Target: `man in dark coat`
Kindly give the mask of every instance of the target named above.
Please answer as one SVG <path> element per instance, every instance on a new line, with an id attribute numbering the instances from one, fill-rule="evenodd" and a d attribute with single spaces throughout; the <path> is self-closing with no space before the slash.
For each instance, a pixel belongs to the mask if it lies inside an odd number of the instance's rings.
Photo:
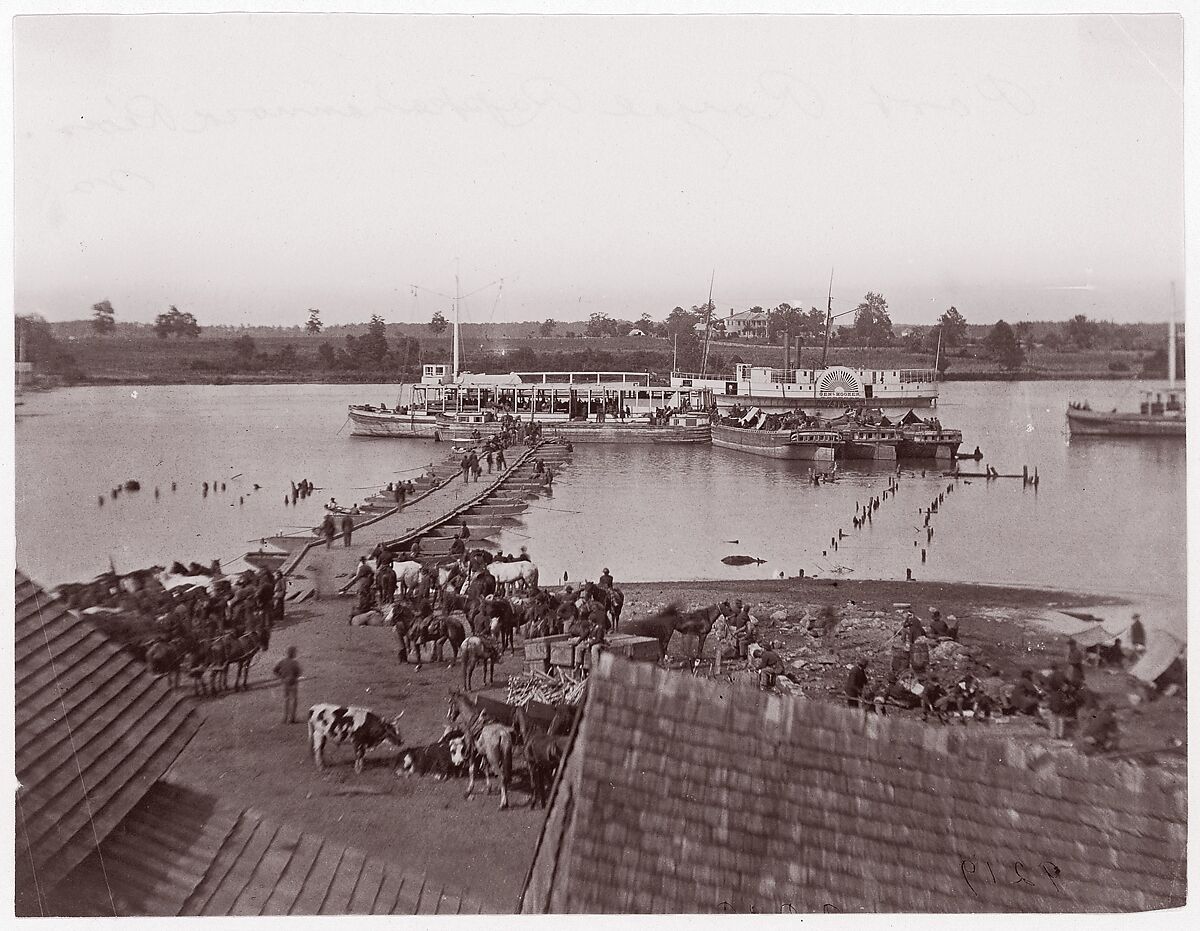
<path id="1" fill-rule="evenodd" d="M 1036 715 L 1038 711 L 1040 702 L 1040 696 L 1034 683 L 1031 670 L 1026 669 L 1021 672 L 1020 677 L 1013 687 L 1009 700 L 1011 707 L 1016 714 Z"/>
<path id="2" fill-rule="evenodd" d="M 385 562 L 376 574 L 376 582 L 379 588 L 381 601 L 384 605 L 392 604 L 394 598 L 397 581 L 397 576 L 390 562 Z"/>
<path id="3" fill-rule="evenodd" d="M 857 708 L 861 706 L 862 697 L 868 683 L 867 669 L 869 664 L 868 659 L 864 657 L 859 659 L 849 673 L 845 688 L 848 707 Z"/>
<path id="4" fill-rule="evenodd" d="M 1130 629 L 1130 642 L 1135 653 L 1140 654 L 1145 651 L 1146 641 L 1146 632 L 1141 620 L 1140 614 L 1134 613 L 1132 619 L 1132 623 Z"/>
<path id="5" fill-rule="evenodd" d="M 354 528 L 354 523 L 351 515 L 344 515 L 341 521 L 341 528 L 344 546 L 348 548 L 351 546 L 352 532 Z"/>

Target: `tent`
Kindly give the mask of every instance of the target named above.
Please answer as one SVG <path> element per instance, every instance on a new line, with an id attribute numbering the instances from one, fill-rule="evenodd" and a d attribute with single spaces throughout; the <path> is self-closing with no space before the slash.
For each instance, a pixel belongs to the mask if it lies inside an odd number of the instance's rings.
<path id="1" fill-rule="evenodd" d="M 1119 633 L 1115 634 L 1111 632 L 1102 624 L 1097 624 L 1078 633 L 1072 635 L 1078 646 L 1085 650 L 1103 644 L 1110 644 L 1119 637 L 1123 637 L 1128 629 L 1127 627 Z"/>
<path id="2" fill-rule="evenodd" d="M 1131 675 L 1148 684 L 1153 684 L 1171 667 L 1175 660 L 1183 656 L 1186 650 L 1186 642 L 1181 640 L 1170 634 L 1160 630 L 1153 630 L 1149 636 L 1146 651 L 1129 671 Z"/>
<path id="3" fill-rule="evenodd" d="M 911 408 L 898 423 L 902 426 L 908 426 L 922 423 L 923 421 L 921 417 L 914 412 Z"/>

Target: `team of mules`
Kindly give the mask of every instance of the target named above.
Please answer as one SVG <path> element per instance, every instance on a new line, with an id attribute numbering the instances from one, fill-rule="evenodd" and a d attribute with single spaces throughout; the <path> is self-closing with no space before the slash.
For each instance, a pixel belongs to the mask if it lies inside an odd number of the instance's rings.
<path id="1" fill-rule="evenodd" d="M 234 667 L 233 691 L 248 689 L 249 668 L 256 655 L 267 648 L 270 636 L 266 628 L 238 632 L 223 632 L 211 637 L 195 637 L 185 634 L 172 636 L 160 635 L 144 647 L 144 660 L 152 675 L 165 677 L 170 688 L 179 688 L 182 675 L 186 672 L 192 682 L 194 696 L 217 695 L 230 689 L 229 668 Z"/>
<path id="2" fill-rule="evenodd" d="M 500 809 L 508 808 L 508 790 L 512 781 L 514 751 L 520 750 L 525 761 L 530 791 L 530 807 L 546 806 L 554 777 L 564 758 L 568 737 L 578 710 L 571 706 L 561 706 L 545 730 L 536 725 L 524 709 L 504 706 L 500 711 L 494 706 L 483 707 L 476 697 L 453 691 L 448 698 L 446 734 L 454 733 L 462 735 L 460 765 L 465 767 L 468 780 L 465 797 L 470 799 L 474 790 L 476 774 L 482 770 L 488 794 L 492 794 L 492 779 L 499 781 Z"/>

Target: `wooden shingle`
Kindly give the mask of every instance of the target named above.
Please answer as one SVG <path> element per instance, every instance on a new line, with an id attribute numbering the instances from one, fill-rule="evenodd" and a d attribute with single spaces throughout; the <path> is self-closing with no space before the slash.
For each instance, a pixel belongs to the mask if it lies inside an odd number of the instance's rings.
<path id="1" fill-rule="evenodd" d="M 87 621 L 78 618 L 18 571 L 15 586 L 15 735 L 18 788 L 16 913 L 31 916 L 45 912 L 47 892 L 85 859 L 139 802 L 153 782 L 165 772 L 198 728 L 202 718 L 189 699 L 171 691 Z"/>
<path id="2" fill-rule="evenodd" d="M 254 810 L 244 810 L 168 781 L 158 781 L 103 844 L 46 896 L 49 914 L 97 917 L 174 916 L 181 915 L 228 916 L 275 915 L 456 913 L 467 909 L 477 912 L 480 906 L 459 891 L 426 884 L 422 877 L 348 847 L 278 824 Z"/>
<path id="3" fill-rule="evenodd" d="M 666 672 L 604 656 L 591 678 L 584 712 L 555 791 L 522 899 L 523 911 L 580 912 L 820 911 L 827 905 L 846 911 L 1128 911 L 1178 906 L 1185 902 L 1186 784 L 1175 775 L 1060 752 L 1045 760 L 1021 744 L 979 732 L 962 734 L 901 719 L 879 719 L 833 705 L 801 702 Z"/>

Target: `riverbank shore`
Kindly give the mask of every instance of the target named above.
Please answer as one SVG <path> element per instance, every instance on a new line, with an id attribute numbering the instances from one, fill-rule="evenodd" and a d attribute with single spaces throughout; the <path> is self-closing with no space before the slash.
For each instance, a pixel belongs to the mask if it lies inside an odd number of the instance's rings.
<path id="1" fill-rule="evenodd" d="M 1107 628 L 1119 632 L 1131 619 L 1132 605 L 1127 598 L 1048 589 L 959 582 L 805 579 L 732 582 L 624 583 L 625 617 L 656 612 L 672 603 L 686 609 L 740 598 L 760 621 L 759 638 L 776 642 L 795 691 L 812 700 L 841 703 L 848 669 L 860 658 L 868 658 L 872 681 L 882 681 L 890 668 L 892 645 L 897 642 L 903 611 L 910 609 L 927 625 L 933 607 L 958 620 L 962 650 L 947 654 L 947 662 L 931 667 L 942 680 L 970 672 L 980 679 L 992 674 L 1012 683 L 1027 669 L 1035 673 L 1065 662 L 1069 634 L 1089 624 L 1065 612 L 1104 618 Z M 1121 730 L 1120 754 L 1148 765 L 1185 766 L 1187 710 L 1185 696 L 1158 696 L 1149 702 L 1144 687 L 1123 669 L 1088 668 L 1086 685 L 1116 710 Z M 981 738 L 998 731 L 1005 736 L 1021 736 L 1052 749 L 1068 747 L 1070 741 L 1052 741 L 1043 720 L 1015 716 L 977 725 Z M 829 609 L 839 618 L 832 635 L 814 635 L 808 625 Z M 919 716 L 917 712 L 890 712 Z"/>
<path id="2" fill-rule="evenodd" d="M 335 839 L 462 887 L 493 911 L 514 909 L 539 832 L 543 813 L 527 808 L 526 786 L 519 782 L 509 811 L 499 812 L 495 795 L 464 800 L 462 782 L 399 778 L 393 774 L 394 753 L 386 748 L 371 753 L 363 773 L 355 775 L 347 748 L 331 751 L 329 768 L 320 773 L 313 765 L 303 723 L 288 725 L 279 722 L 280 695 L 270 671 L 291 645 L 297 648 L 304 677 L 300 687 L 301 712 L 314 702 L 358 703 L 389 716 L 404 710 L 404 741 L 417 744 L 436 740 L 444 723 L 448 691 L 462 686 L 461 668 L 429 663 L 420 668 L 396 662 L 394 636 L 388 628 L 347 626 L 349 598 L 329 597 L 292 608 L 251 671 L 249 691 L 204 701 L 206 723 L 173 767 L 171 777 Z M 1095 596 L 1067 592 L 958 583 L 866 581 L 784 580 L 780 581 L 619 583 L 626 597 L 623 621 L 658 610 L 670 602 L 691 607 L 740 597 L 760 619 L 762 637 L 782 642 L 788 673 L 807 700 L 841 703 L 847 665 L 861 654 L 872 657 L 874 677 L 895 625 L 895 604 L 911 604 L 924 620 L 932 604 L 960 619 L 962 646 L 1006 678 L 1025 668 L 1041 668 L 1063 657 L 1065 638 L 1038 624 L 1049 612 L 1096 605 Z M 1136 683 L 1124 672 L 1088 669 L 1088 685 L 1117 707 L 1124 755 L 1144 764 L 1182 768 L 1186 762 L 1186 700 L 1177 696 L 1131 705 Z M 1009 717 L 987 723 L 945 724 L 980 738 L 1017 737 L 1057 750 L 1070 749 L 1033 718 Z M 840 612 L 839 630 L 823 644 L 814 643 L 802 619 L 828 606 Z M 495 681 L 498 689 L 522 669 L 519 651 L 500 660 Z M 732 663 L 732 681 L 740 687 L 755 688 L 744 663 Z M 344 572 L 351 570 L 355 551 L 333 550 L 344 558 Z M 685 646 L 677 634 L 671 652 Z"/>

